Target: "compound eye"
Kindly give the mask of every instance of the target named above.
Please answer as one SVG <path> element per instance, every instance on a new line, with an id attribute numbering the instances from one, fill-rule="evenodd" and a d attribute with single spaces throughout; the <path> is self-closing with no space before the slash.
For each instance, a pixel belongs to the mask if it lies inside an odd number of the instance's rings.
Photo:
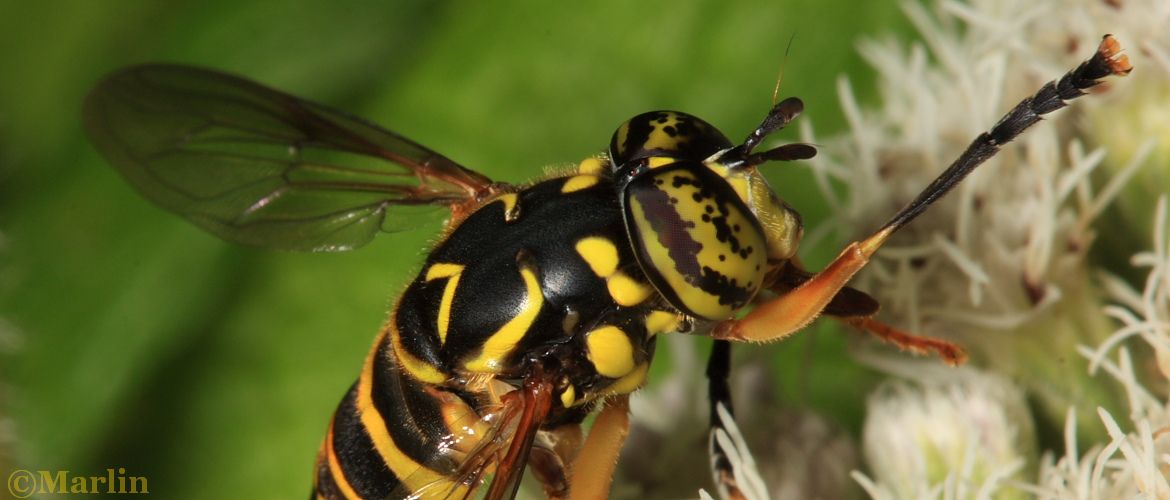
<path id="1" fill-rule="evenodd" d="M 657 290 L 675 307 L 689 315 L 710 320 L 726 319 L 755 296 L 762 284 L 768 250 L 763 230 L 754 215 L 730 186 L 701 162 L 681 161 L 648 172 L 631 180 L 622 195 L 624 221 L 640 266 Z"/>
<path id="2" fill-rule="evenodd" d="M 692 115 L 673 111 L 654 111 L 638 115 L 624 123 L 615 131 L 610 144 L 610 154 L 614 170 L 632 161 L 653 156 L 660 156 L 686 160 L 702 161 L 718 151 L 732 147 L 731 142 L 719 131 L 708 123 Z"/>

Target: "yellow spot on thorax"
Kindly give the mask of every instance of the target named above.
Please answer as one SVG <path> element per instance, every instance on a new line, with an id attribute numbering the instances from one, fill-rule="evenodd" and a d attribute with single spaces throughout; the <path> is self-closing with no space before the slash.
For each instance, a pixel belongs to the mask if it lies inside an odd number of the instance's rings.
<path id="1" fill-rule="evenodd" d="M 592 175 L 577 175 L 568 179 L 562 186 L 561 193 L 571 193 L 577 191 L 586 189 L 595 185 L 600 181 L 599 177 Z"/>
<path id="2" fill-rule="evenodd" d="M 573 385 L 569 385 L 562 393 L 560 398 L 563 406 L 566 408 L 571 407 L 576 400 L 575 389 Z"/>
<path id="3" fill-rule="evenodd" d="M 634 369 L 604 389 L 604 393 L 609 394 L 627 394 L 635 391 L 645 383 L 649 365 L 648 361 L 640 364 Z"/>
<path id="4" fill-rule="evenodd" d="M 516 219 L 519 215 L 516 205 L 518 198 L 516 193 L 506 193 L 499 196 L 495 201 L 503 203 L 504 212 L 506 221 L 510 222 Z"/>
<path id="5" fill-rule="evenodd" d="M 606 162 L 604 162 L 600 159 L 595 157 L 587 158 L 580 163 L 577 169 L 577 173 L 584 175 L 598 176 L 604 174 L 606 169 Z"/>
<path id="6" fill-rule="evenodd" d="M 629 373 L 634 367 L 634 353 L 632 344 L 626 333 L 617 327 L 613 326 L 603 326 L 586 334 L 587 355 L 597 372 L 604 376 L 612 378 L 619 378 Z"/>
<path id="7" fill-rule="evenodd" d="M 607 278 L 617 271 L 619 260 L 618 251 L 614 243 L 605 237 L 587 237 L 578 241 L 575 248 L 578 253 L 598 277 Z"/>
<path id="8" fill-rule="evenodd" d="M 630 307 L 639 304 L 647 299 L 654 291 L 652 287 L 636 280 L 621 272 L 618 272 L 608 278 L 607 283 L 607 288 L 614 301 L 620 305 Z"/>
<path id="9" fill-rule="evenodd" d="M 444 344 L 448 333 L 451 315 L 451 308 L 460 277 L 460 273 L 464 270 L 465 266 L 451 263 L 436 263 L 429 268 L 425 277 L 425 281 L 447 278 L 448 282 L 444 289 L 440 302 L 440 306 L 437 315 L 437 331 L 440 344 Z"/>
<path id="10" fill-rule="evenodd" d="M 481 353 L 475 358 L 465 363 L 465 368 L 474 372 L 482 372 L 495 373 L 499 371 L 503 361 L 512 351 L 532 325 L 543 306 L 544 299 L 537 276 L 533 270 L 521 267 L 520 273 L 525 284 L 526 292 L 525 299 L 518 313 L 485 341 Z"/>
<path id="11" fill-rule="evenodd" d="M 658 310 L 653 310 L 646 316 L 645 323 L 648 334 L 652 336 L 657 334 L 670 333 L 677 331 L 681 326 L 683 319 L 681 314 L 673 312 Z"/>
<path id="12" fill-rule="evenodd" d="M 614 301 L 620 305 L 629 307 L 634 306 L 646 300 L 654 291 L 648 284 L 642 283 L 623 273 L 618 270 L 620 258 L 616 245 L 609 239 L 597 236 L 580 239 L 575 247 L 578 253 L 598 277 L 606 279 L 607 283 L 607 288 Z"/>

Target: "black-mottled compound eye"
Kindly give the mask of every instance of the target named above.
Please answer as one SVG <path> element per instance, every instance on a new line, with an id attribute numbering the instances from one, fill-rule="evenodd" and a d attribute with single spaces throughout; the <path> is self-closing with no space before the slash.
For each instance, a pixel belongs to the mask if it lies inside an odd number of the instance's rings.
<path id="1" fill-rule="evenodd" d="M 642 269 L 658 291 L 675 307 L 692 316 L 712 320 L 726 319 L 750 301 L 760 289 L 767 260 L 767 245 L 764 230 L 751 210 L 727 182 L 700 162 L 681 160 L 637 176 L 628 183 L 622 194 L 626 228 Z"/>
<path id="2" fill-rule="evenodd" d="M 708 123 L 692 115 L 674 111 L 653 111 L 638 115 L 622 124 L 614 134 L 611 140 L 609 151 L 615 169 L 632 161 L 653 156 L 700 161 L 704 160 L 718 151 L 732 147 L 732 143 L 719 131 Z"/>

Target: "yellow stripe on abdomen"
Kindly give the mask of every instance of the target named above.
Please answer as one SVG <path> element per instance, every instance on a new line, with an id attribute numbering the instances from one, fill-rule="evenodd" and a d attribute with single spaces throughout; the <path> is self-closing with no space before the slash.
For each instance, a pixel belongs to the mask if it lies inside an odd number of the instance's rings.
<path id="1" fill-rule="evenodd" d="M 444 475 L 426 468 L 414 461 L 396 446 L 384 419 L 373 403 L 372 396 L 374 357 L 379 351 L 380 337 L 367 358 L 360 376 L 357 391 L 357 407 L 360 420 L 379 455 L 390 470 L 411 491 L 415 491 L 427 485 L 450 483 L 452 482 Z"/>
<path id="2" fill-rule="evenodd" d="M 378 338 L 379 342 L 383 335 L 389 335 L 394 354 L 399 366 L 403 368 L 406 373 L 415 379 L 425 383 L 434 384 L 441 384 L 447 381 L 448 376 L 434 366 L 419 359 L 408 352 L 402 342 L 401 333 L 398 329 L 392 314 L 390 323 Z"/>
<path id="3" fill-rule="evenodd" d="M 340 463 L 337 458 L 333 443 L 334 435 L 333 423 L 331 421 L 325 441 L 325 453 L 328 464 L 330 475 L 340 491 L 347 500 L 360 500 L 360 497 L 350 484 L 344 474 Z"/>

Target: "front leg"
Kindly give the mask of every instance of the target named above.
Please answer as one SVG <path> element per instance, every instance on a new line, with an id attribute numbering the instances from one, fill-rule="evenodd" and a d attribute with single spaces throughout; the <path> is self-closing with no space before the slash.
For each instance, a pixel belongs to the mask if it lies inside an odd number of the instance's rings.
<path id="1" fill-rule="evenodd" d="M 605 406 L 596 419 L 582 447 L 570 469 L 569 496 L 570 500 L 596 500 L 608 498 L 617 460 L 629 429 L 629 394 L 624 394 L 612 398 L 606 402 Z"/>
<path id="2" fill-rule="evenodd" d="M 964 350 L 954 343 L 935 338 L 916 335 L 896 328 L 876 319 L 880 306 L 877 301 L 862 291 L 846 286 L 831 299 L 822 312 L 854 327 L 873 335 L 902 349 L 921 355 L 933 352 L 950 365 L 956 366 L 965 362 L 967 356 Z M 779 295 L 783 295 L 810 280 L 814 276 L 790 262 L 778 271 L 777 279 L 768 289 Z"/>
<path id="3" fill-rule="evenodd" d="M 758 306 L 743 318 L 723 321 L 712 330 L 712 336 L 717 339 L 741 341 L 760 342 L 778 340 L 802 329 L 819 316 L 856 273 L 869 262 L 869 259 L 896 228 L 886 228 L 863 241 L 850 244 L 827 268 L 788 292 Z"/>
<path id="4" fill-rule="evenodd" d="M 978 136 L 957 159 L 909 203 L 875 233 L 864 240 L 850 244 L 827 268 L 788 293 L 758 306 L 742 319 L 725 321 L 716 326 L 712 333 L 715 338 L 720 339 L 761 342 L 781 339 L 803 328 L 816 318 L 859 270 L 866 265 L 873 254 L 896 231 L 910 222 L 988 159 L 996 154 L 1002 146 L 1039 121 L 1043 115 L 1064 107 L 1068 101 L 1084 95 L 1084 90 L 1099 84 L 1101 79 L 1111 75 L 1125 75 L 1132 69 L 1126 57 L 1120 53 L 1120 44 L 1108 34 L 1100 44 L 1094 56 L 1060 78 L 1045 85 L 1037 92 L 1019 103 L 988 131 Z"/>
<path id="5" fill-rule="evenodd" d="M 583 439 L 582 424 L 578 422 L 565 424 L 544 432 L 547 445 L 534 447 L 529 460 L 529 468 L 540 483 L 545 494 L 549 500 L 564 500 L 568 498 L 569 485 L 568 464 L 572 464 L 581 448 Z"/>

